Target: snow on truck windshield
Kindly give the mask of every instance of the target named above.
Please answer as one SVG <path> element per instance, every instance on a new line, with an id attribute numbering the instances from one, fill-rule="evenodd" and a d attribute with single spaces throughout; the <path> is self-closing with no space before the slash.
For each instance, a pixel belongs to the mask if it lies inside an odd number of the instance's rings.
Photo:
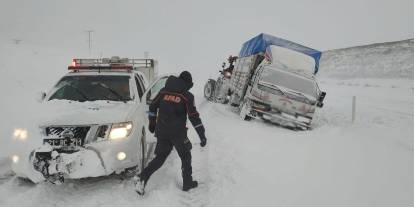
<path id="1" fill-rule="evenodd" d="M 100 76 L 80 75 L 78 76 L 67 76 L 63 78 L 56 84 L 55 88 L 57 89 L 50 98 L 49 100 L 57 99 L 60 100 L 69 100 L 82 102 L 87 101 L 107 100 L 114 101 L 127 101 L 131 100 L 129 83 L 130 77 L 128 76 Z"/>
<path id="2" fill-rule="evenodd" d="M 298 52 L 285 48 L 272 45 L 273 46 L 270 46 L 272 57 L 272 64 L 277 65 L 287 70 L 300 71 L 301 71 L 308 74 L 313 74 L 315 69 L 315 60 L 311 57 L 302 53 Z"/>
<path id="3" fill-rule="evenodd" d="M 307 95 L 314 97 L 318 96 L 317 95 L 317 87 L 314 81 L 291 73 L 276 69 L 266 68 L 265 67 L 263 71 L 261 74 L 261 81 L 269 83 L 302 93 L 302 94 Z"/>

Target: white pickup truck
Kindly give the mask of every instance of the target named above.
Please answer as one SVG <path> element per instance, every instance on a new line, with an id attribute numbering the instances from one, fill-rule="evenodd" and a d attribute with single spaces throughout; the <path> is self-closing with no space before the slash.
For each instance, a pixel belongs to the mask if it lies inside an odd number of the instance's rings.
<path id="1" fill-rule="evenodd" d="M 79 178 L 103 176 L 122 172 L 128 169 L 139 169 L 144 167 L 149 157 L 152 156 L 155 139 L 147 131 L 148 121 L 146 113 L 150 99 L 156 95 L 163 85 L 155 80 L 156 72 L 156 61 L 152 59 L 130 59 L 113 57 L 101 59 L 74 59 L 68 73 L 60 79 L 57 83 L 47 94 L 43 93 L 41 102 L 43 118 L 38 126 L 39 132 L 28 135 L 24 130 L 16 131 L 14 135 L 19 138 L 41 140 L 40 146 L 32 146 L 31 152 L 27 154 L 14 153 L 12 168 L 18 177 L 27 178 L 36 183 L 46 180 L 56 184 L 62 183 L 65 178 L 75 179 Z M 161 79 L 161 83 L 165 82 L 165 77 Z M 150 80 L 153 84 L 149 85 Z"/>

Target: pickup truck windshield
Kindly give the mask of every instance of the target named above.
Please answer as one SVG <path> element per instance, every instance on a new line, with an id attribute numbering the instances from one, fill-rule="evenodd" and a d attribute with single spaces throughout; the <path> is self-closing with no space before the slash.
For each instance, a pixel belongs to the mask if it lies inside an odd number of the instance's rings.
<path id="1" fill-rule="evenodd" d="M 131 100 L 129 83 L 130 77 L 128 76 L 84 76 L 67 76 L 61 79 L 56 85 L 57 90 L 55 92 L 50 98 L 49 100 L 57 99 L 60 100 L 69 100 L 82 102 L 87 101 L 107 100 L 114 101 L 121 101 L 125 102 Z"/>
<path id="2" fill-rule="evenodd" d="M 317 95 L 317 90 L 315 82 L 307 78 L 302 77 L 291 73 L 280 70 L 277 70 L 268 68 L 264 68 L 264 69 L 261 75 L 261 81 L 269 83 L 288 89 L 307 95 L 314 97 L 318 96 Z"/>

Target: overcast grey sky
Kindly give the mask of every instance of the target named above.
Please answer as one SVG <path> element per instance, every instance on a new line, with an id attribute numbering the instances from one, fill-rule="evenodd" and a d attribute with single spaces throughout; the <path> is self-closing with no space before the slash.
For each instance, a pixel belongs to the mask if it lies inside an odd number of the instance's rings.
<path id="1" fill-rule="evenodd" d="M 133 0 L 126 1 L 88 0 L 0 0 L 0 38 L 4 41 L 14 38 L 21 38 L 27 43 L 62 48 L 62 50 L 84 51 L 83 55 L 74 51 L 72 55 L 87 56 L 87 36 L 84 30 L 93 29 L 93 51 L 96 56 L 102 54 L 106 56 L 114 55 L 142 57 L 145 50 L 149 51 L 151 56 L 158 58 L 162 66 L 175 67 L 216 68 L 227 55 L 238 53 L 242 43 L 261 32 L 267 33 L 284 38 L 321 50 L 346 47 L 365 44 L 414 38 L 414 28 L 412 24 L 414 17 L 414 0 L 331 0 L 249 0 L 228 1 L 220 0 L 189 1 L 167 0 L 151 0 L 147 1 Z"/>

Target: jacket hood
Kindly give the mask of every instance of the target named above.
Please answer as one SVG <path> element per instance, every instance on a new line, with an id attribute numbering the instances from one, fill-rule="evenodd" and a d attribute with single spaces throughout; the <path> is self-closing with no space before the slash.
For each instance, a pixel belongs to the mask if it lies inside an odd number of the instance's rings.
<path id="1" fill-rule="evenodd" d="M 186 91 L 190 89 L 192 85 L 193 84 L 190 84 L 181 79 L 174 76 L 170 76 L 167 80 L 165 87 L 165 90 L 171 92 L 176 92 L 181 93 Z"/>

